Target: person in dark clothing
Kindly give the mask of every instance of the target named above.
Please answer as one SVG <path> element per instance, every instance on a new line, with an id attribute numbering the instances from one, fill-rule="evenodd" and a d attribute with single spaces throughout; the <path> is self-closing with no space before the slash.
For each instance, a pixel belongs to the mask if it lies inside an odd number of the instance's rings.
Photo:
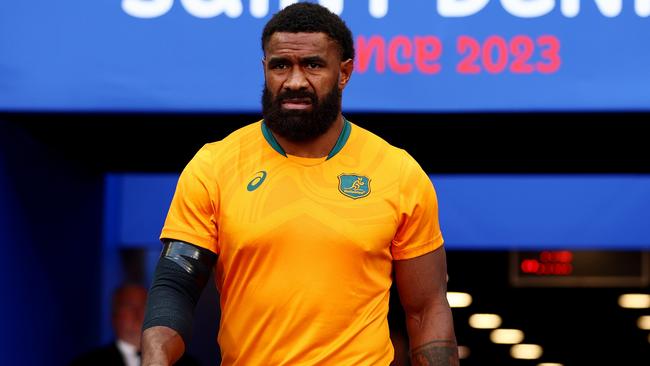
<path id="1" fill-rule="evenodd" d="M 139 285 L 128 284 L 121 286 L 115 290 L 112 300 L 112 325 L 116 339 L 111 343 L 95 349 L 77 358 L 71 362 L 70 366 L 141 366 L 140 353 L 141 332 L 147 296 L 147 292 L 145 288 Z M 187 354 L 174 365 L 183 366 L 193 366 L 199 364 Z"/>

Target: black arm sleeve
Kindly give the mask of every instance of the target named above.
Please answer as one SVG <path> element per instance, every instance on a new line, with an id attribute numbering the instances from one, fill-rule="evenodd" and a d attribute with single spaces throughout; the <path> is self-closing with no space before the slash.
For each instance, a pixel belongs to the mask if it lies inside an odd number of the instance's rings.
<path id="1" fill-rule="evenodd" d="M 195 307 L 217 258 L 216 254 L 208 250 L 181 241 L 170 241 L 165 243 L 154 274 L 154 278 L 149 293 L 143 326 L 143 330 L 156 326 L 165 326 L 173 329 L 179 333 L 187 346 L 191 337 L 193 315 Z"/>

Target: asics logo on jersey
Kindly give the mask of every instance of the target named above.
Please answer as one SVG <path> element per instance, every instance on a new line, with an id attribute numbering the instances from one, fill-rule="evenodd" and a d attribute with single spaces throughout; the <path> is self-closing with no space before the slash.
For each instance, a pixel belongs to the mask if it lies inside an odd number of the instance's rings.
<path id="1" fill-rule="evenodd" d="M 338 176 L 339 182 L 339 191 L 344 195 L 353 199 L 356 199 L 368 196 L 370 193 L 370 179 L 365 176 L 354 174 L 342 174 Z"/>
<path id="2" fill-rule="evenodd" d="M 267 174 L 266 171 L 260 171 L 256 173 L 255 173 L 254 177 L 250 180 L 247 186 L 247 191 L 251 192 L 255 190 L 263 183 L 266 178 Z"/>

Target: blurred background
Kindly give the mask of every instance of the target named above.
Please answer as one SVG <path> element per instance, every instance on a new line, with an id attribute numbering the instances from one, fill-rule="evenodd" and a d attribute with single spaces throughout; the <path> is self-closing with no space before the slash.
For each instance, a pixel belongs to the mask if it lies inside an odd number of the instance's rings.
<path id="1" fill-rule="evenodd" d="M 354 1 L 332 0 L 319 2 L 341 15 L 354 32 L 356 51 L 355 72 L 342 100 L 345 117 L 411 153 L 430 176 L 438 193 L 441 223 L 448 253 L 449 292 L 463 365 L 647 365 L 650 360 L 650 94 L 650 1 L 470 0 Z M 260 119 L 262 80 L 260 31 L 273 12 L 295 1 L 229 0 L 121 0 L 96 2 L 32 0 L 0 3 L 0 249 L 0 315 L 0 365 L 64 365 L 80 354 L 112 340 L 110 295 L 119 284 L 131 282 L 148 286 L 160 248 L 157 238 L 180 171 L 203 144 L 224 138 L 233 130 Z M 200 300 L 190 353 L 206 365 L 217 364 L 218 297 L 211 285 Z M 391 306 L 391 325 L 398 334 L 402 326 L 399 303 Z"/>

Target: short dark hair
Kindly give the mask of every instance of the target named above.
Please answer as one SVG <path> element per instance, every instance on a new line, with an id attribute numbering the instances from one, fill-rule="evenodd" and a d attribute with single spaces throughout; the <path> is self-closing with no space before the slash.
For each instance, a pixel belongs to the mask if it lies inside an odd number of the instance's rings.
<path id="1" fill-rule="evenodd" d="M 301 33 L 299 32 L 312 33 L 325 33 L 333 40 L 339 44 L 341 60 L 354 59 L 354 47 L 352 34 L 350 30 L 341 18 L 324 7 L 320 5 L 312 3 L 296 3 L 285 8 L 274 15 L 265 26 L 262 35 L 262 51 L 265 52 L 265 47 L 270 38 L 274 33 L 278 32 Z"/>

